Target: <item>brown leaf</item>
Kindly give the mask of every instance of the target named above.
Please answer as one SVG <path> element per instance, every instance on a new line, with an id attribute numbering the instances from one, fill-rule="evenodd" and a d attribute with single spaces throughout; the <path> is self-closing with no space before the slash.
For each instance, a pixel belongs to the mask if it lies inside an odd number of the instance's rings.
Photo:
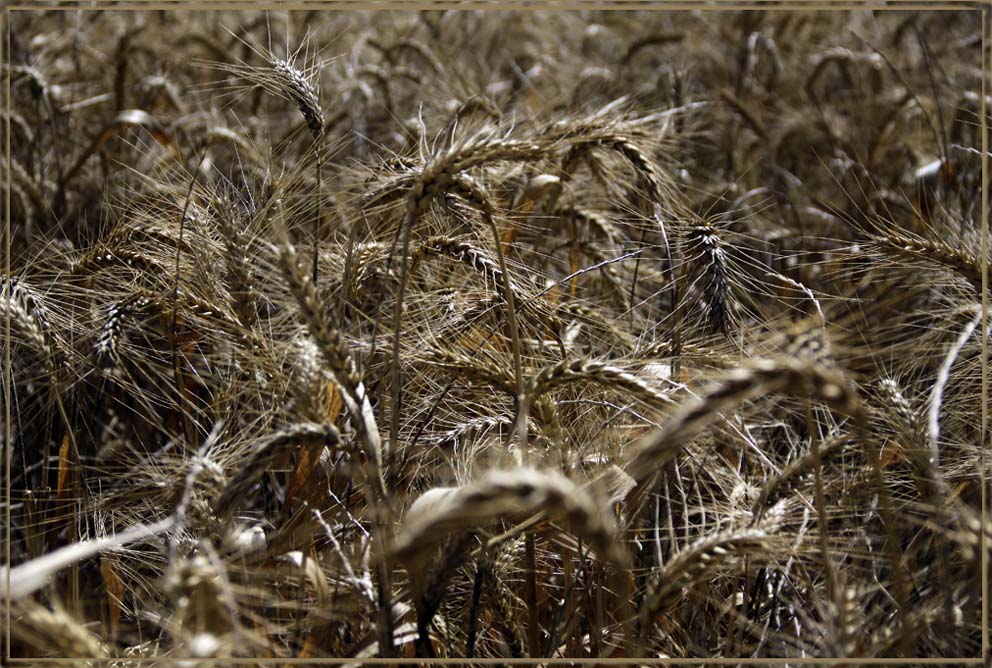
<path id="1" fill-rule="evenodd" d="M 124 593 L 124 586 L 114 569 L 114 557 L 108 554 L 100 556 L 100 567 L 107 593 L 107 601 L 112 637 L 116 637 L 118 632 Z"/>
<path id="2" fill-rule="evenodd" d="M 288 515 L 295 498 L 311 478 L 314 469 L 319 461 L 322 452 L 325 447 L 323 443 L 312 443 L 303 448 L 300 453 L 293 471 L 290 483 L 287 490 L 282 512 L 284 516 Z"/>
<path id="3" fill-rule="evenodd" d="M 63 436 L 62 442 L 59 451 L 59 463 L 57 483 L 57 497 L 61 499 L 67 490 L 71 468 L 71 452 L 70 441 L 68 431 Z"/>
<path id="4" fill-rule="evenodd" d="M 324 447 L 323 444 L 317 443 L 304 448 L 297 460 L 286 494 L 282 513 L 286 516 L 292 506 L 292 502 L 311 478 L 315 467 L 319 460 Z M 336 383 L 327 383 L 324 387 L 326 418 L 330 423 L 336 423 L 343 407 L 343 400 L 339 389 Z"/>
<path id="5" fill-rule="evenodd" d="M 887 468 L 897 463 L 908 461 L 907 457 L 903 452 L 902 446 L 897 444 L 893 447 L 884 448 L 880 455 L 880 465 L 882 469 Z"/>
<path id="6" fill-rule="evenodd" d="M 343 402 L 340 391 L 336 383 L 328 383 L 325 387 L 325 395 L 326 399 L 325 404 L 327 408 L 326 418 L 335 425 L 343 407 Z"/>
<path id="7" fill-rule="evenodd" d="M 579 270 L 580 258 L 580 249 L 576 244 L 572 244 L 570 248 L 570 274 L 577 274 Z M 578 275 L 574 275 L 570 282 L 570 289 L 569 291 L 570 297 L 574 298 L 576 294 L 577 290 Z"/>

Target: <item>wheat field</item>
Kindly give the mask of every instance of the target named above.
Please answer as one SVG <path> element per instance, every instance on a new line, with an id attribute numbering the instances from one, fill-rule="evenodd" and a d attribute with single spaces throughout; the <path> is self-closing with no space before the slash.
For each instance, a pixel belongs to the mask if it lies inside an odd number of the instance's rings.
<path id="1" fill-rule="evenodd" d="M 141 10 L 67 6 L 10 13 L 3 179 L 9 187 L 10 265 L 3 277 L 6 488 L 2 596 L 10 615 L 10 656 L 195 667 L 226 657 L 245 667 L 291 658 L 587 658 L 936 658 L 980 656 L 988 524 L 982 512 L 987 464 L 987 239 L 983 234 L 983 28 L 980 10 L 930 11 Z"/>

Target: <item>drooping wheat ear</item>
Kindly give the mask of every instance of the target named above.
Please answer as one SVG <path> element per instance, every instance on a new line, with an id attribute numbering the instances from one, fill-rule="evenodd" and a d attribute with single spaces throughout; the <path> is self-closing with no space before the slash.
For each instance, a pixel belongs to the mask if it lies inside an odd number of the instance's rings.
<path id="1" fill-rule="evenodd" d="M 603 316 L 601 311 L 579 301 L 569 301 L 559 306 L 557 311 L 563 319 L 569 320 L 573 319 L 587 324 L 606 333 L 623 349 L 632 350 L 634 346 L 634 339 L 628 332 L 609 321 Z"/>
<path id="2" fill-rule="evenodd" d="M 854 389 L 839 371 L 807 360 L 779 356 L 771 358 L 758 358 L 740 368 L 729 371 L 698 396 L 686 402 L 667 424 L 635 445 L 635 454 L 626 467 L 627 472 L 640 483 L 647 479 L 665 463 L 674 458 L 689 441 L 722 415 L 734 409 L 750 399 L 763 395 L 783 392 L 803 396 L 812 396 L 860 422 L 864 421 L 864 409 Z"/>
<path id="3" fill-rule="evenodd" d="M 405 51 L 408 51 L 418 56 L 436 74 L 441 74 L 444 68 L 441 62 L 431 48 L 422 42 L 411 38 L 401 38 L 391 44 L 385 51 L 386 58 L 392 64 L 398 63 L 398 54 Z"/>
<path id="4" fill-rule="evenodd" d="M 488 363 L 480 357 L 471 358 L 452 349 L 435 347 L 429 350 L 425 355 L 431 364 L 441 367 L 453 373 L 471 380 L 484 383 L 504 392 L 509 396 L 515 396 L 515 384 L 513 378 L 506 373 L 504 369 Z"/>
<path id="5" fill-rule="evenodd" d="M 305 73 L 286 60 L 271 57 L 270 62 L 271 67 L 283 89 L 283 96 L 296 103 L 307 124 L 308 128 L 315 139 L 322 135 L 325 123 L 325 116 L 319 102 L 319 93 L 315 84 Z"/>
<path id="6" fill-rule="evenodd" d="M 51 335 L 51 327 L 41 295 L 23 280 L 4 276 L 0 285 L 0 314 L 9 315 L 12 329 L 24 337 L 24 342 L 42 362 L 50 373 L 54 370 L 58 353 L 55 342 Z"/>
<path id="7" fill-rule="evenodd" d="M 830 64 L 836 63 L 845 76 L 850 76 L 850 68 L 852 64 L 865 64 L 864 71 L 873 74 L 876 79 L 881 76 L 881 70 L 871 66 L 879 64 L 884 58 L 879 53 L 853 52 L 844 46 L 835 46 L 815 55 L 813 61 L 813 67 L 803 86 L 804 91 L 816 107 L 820 107 L 820 100 L 821 96 L 817 93 L 816 84 Z"/>
<path id="8" fill-rule="evenodd" d="M 477 247 L 466 241 L 446 236 L 438 236 L 430 238 L 420 245 L 414 255 L 414 262 L 424 255 L 444 256 L 452 258 L 480 273 L 486 280 L 487 287 L 491 283 L 493 289 L 502 299 L 506 299 L 505 285 L 502 272 L 496 261 L 492 260 L 486 251 Z M 515 287 L 511 284 L 511 290 Z"/>
<path id="9" fill-rule="evenodd" d="M 640 631 L 642 635 L 649 633 L 652 618 L 666 611 L 679 600 L 683 591 L 708 578 L 716 571 L 732 567 L 746 556 L 757 561 L 770 551 L 772 541 L 769 533 L 764 528 L 746 528 L 729 530 L 701 538 L 682 550 L 652 574 L 640 612 Z"/>
<path id="10" fill-rule="evenodd" d="M 444 192 L 450 187 L 456 175 L 473 168 L 497 162 L 539 161 L 550 148 L 544 143 L 532 141 L 512 140 L 480 133 L 460 140 L 446 150 L 430 158 L 418 169 L 409 169 L 388 179 L 380 186 L 369 190 L 363 197 L 363 208 L 370 208 L 403 198 L 406 218 L 403 225 L 410 227 L 416 223 L 435 197 Z"/>
<path id="11" fill-rule="evenodd" d="M 54 334 L 42 296 L 24 281 L 4 275 L 0 279 L 0 313 L 14 331 L 18 331 L 25 338 L 24 342 L 32 351 L 43 367 L 49 387 L 57 390 L 52 393 L 54 402 L 67 429 L 66 433 L 74 452 L 78 453 L 78 446 L 66 407 L 57 389 L 59 383 L 58 372 L 66 357 L 67 349 L 62 346 L 59 338 Z"/>
<path id="12" fill-rule="evenodd" d="M 786 466 L 781 473 L 764 485 L 754 506 L 755 515 L 759 516 L 760 511 L 773 504 L 794 491 L 810 480 L 818 459 L 815 452 L 809 452 Z M 829 439 L 819 444 L 819 460 L 825 462 L 842 453 L 851 442 L 850 436 L 840 435 Z"/>
<path id="13" fill-rule="evenodd" d="M 474 248 L 450 248 L 460 260 L 487 275 L 491 275 L 496 282 L 496 291 L 505 302 L 506 328 L 511 344 L 515 379 L 519 386 L 522 382 L 522 369 L 520 335 L 517 317 L 517 287 L 511 278 L 503 249 L 503 244 L 496 221 L 496 207 L 489 193 L 479 181 L 464 173 L 458 173 L 453 179 L 448 192 L 459 195 L 470 201 L 482 214 L 492 236 L 492 241 L 497 261 L 496 272 L 486 266 L 486 260 Z"/>
<path id="14" fill-rule="evenodd" d="M 128 320 L 134 316 L 147 312 L 157 305 L 158 301 L 150 294 L 139 291 L 112 305 L 108 311 L 107 316 L 100 330 L 93 348 L 96 363 L 99 368 L 108 369 L 112 372 L 118 371 L 121 365 L 120 350 L 120 341 Z"/>
<path id="15" fill-rule="evenodd" d="M 931 265 L 935 264 L 951 271 L 968 281 L 980 296 L 982 289 L 982 275 L 980 259 L 962 248 L 953 246 L 943 241 L 928 239 L 889 231 L 884 234 L 870 237 L 870 241 L 876 245 L 881 251 Z"/>
<path id="16" fill-rule="evenodd" d="M 729 89 L 722 89 L 719 93 L 720 98 L 729 105 L 732 110 L 736 112 L 745 123 L 760 139 L 768 141 L 768 134 L 764 124 L 759 116 L 752 107 L 739 98 Z"/>
<path id="17" fill-rule="evenodd" d="M 644 49 L 651 46 L 660 46 L 675 43 L 682 42 L 686 37 L 685 33 L 667 33 L 653 33 L 637 39 L 630 43 L 623 55 L 618 61 L 621 66 L 629 66 L 637 54 Z"/>
<path id="18" fill-rule="evenodd" d="M 495 162 L 527 161 L 540 159 L 546 151 L 546 147 L 539 142 L 506 139 L 499 137 L 472 137 L 457 144 L 428 162 L 419 173 L 401 180 L 399 185 L 409 185 L 406 198 L 406 207 L 408 214 L 408 225 L 414 224 L 436 196 L 450 187 L 458 174 L 470 169 Z"/>
<path id="19" fill-rule="evenodd" d="M 480 527 L 506 516 L 530 515 L 542 511 L 548 518 L 563 516 L 570 521 L 573 530 L 588 543 L 600 556 L 622 567 L 629 561 L 611 516 L 586 490 L 557 472 L 542 472 L 523 468 L 515 470 L 492 472 L 478 482 L 455 488 L 435 488 L 422 495 L 411 505 L 402 528 L 392 548 L 393 554 L 412 565 L 449 532 Z"/>
<path id="20" fill-rule="evenodd" d="M 606 215 L 589 209 L 577 207 L 557 208 L 553 214 L 564 219 L 573 220 L 578 224 L 585 225 L 591 231 L 596 231 L 605 237 L 612 246 L 623 236 L 616 224 L 609 220 Z"/>
<path id="21" fill-rule="evenodd" d="M 397 440 L 399 431 L 399 418 L 402 408 L 402 373 L 399 362 L 400 344 L 403 326 L 403 304 L 409 270 L 407 259 L 410 249 L 410 241 L 413 228 L 436 196 L 453 185 L 461 173 L 474 167 L 493 162 L 535 159 L 542 154 L 544 146 L 533 142 L 520 142 L 490 137 L 474 138 L 458 144 L 429 162 L 419 174 L 413 175 L 405 200 L 405 211 L 398 232 L 401 243 L 401 262 L 399 284 L 393 309 L 392 324 L 393 328 L 391 373 L 392 391 L 390 397 L 390 440 Z M 512 337 L 515 377 L 519 394 L 522 390 L 522 368 L 518 329 L 516 324 L 512 290 L 507 288 L 503 297 L 507 300 L 508 326 Z M 501 247 L 497 247 L 504 285 L 508 288 L 509 282 Z M 494 222 L 490 205 L 487 217 L 495 237 L 499 236 Z M 471 181 L 462 178 L 459 187 L 472 189 Z M 404 186 L 408 181 L 401 179 L 399 183 Z M 493 241 L 498 245 L 501 241 L 496 237 Z"/>
<path id="22" fill-rule="evenodd" d="M 711 224 L 703 222 L 691 226 L 687 233 L 687 241 L 689 245 L 689 252 L 693 254 L 698 253 L 697 257 L 703 264 L 702 272 L 705 277 L 703 292 L 706 305 L 707 319 L 713 329 L 726 335 L 728 331 L 728 301 L 730 297 L 728 264 L 726 252 L 722 246 L 718 230 Z"/>
<path id="23" fill-rule="evenodd" d="M 24 219 L 24 234 L 29 240 L 32 238 L 35 222 L 38 218 L 38 213 L 39 209 L 34 206 L 28 193 L 20 184 L 3 175 L 10 188 L 10 192 L 20 203 L 22 215 Z"/>
<path id="24" fill-rule="evenodd" d="M 71 266 L 69 274 L 74 277 L 84 274 L 96 274 L 107 268 L 117 265 L 124 265 L 136 271 L 146 272 L 150 275 L 161 274 L 166 268 L 164 263 L 142 253 L 122 248 L 101 246 L 90 252 Z"/>
<path id="25" fill-rule="evenodd" d="M 566 174 L 570 172 L 574 163 L 585 155 L 589 148 L 599 147 L 617 152 L 631 163 L 641 180 L 647 188 L 647 200 L 652 204 L 661 204 L 663 190 L 662 181 L 653 161 L 645 151 L 629 136 L 622 133 L 608 132 L 594 131 L 590 137 L 584 137 L 580 136 L 575 138 L 573 147 L 566 158 L 564 168 Z"/>
<path id="26" fill-rule="evenodd" d="M 6 110 L 0 111 L 0 120 L 11 123 L 12 131 L 16 135 L 18 131 L 22 135 L 26 142 L 31 143 L 34 139 L 34 131 L 32 127 L 23 116 L 14 109 Z M 17 127 L 17 132 L 12 130 Z"/>
<path id="27" fill-rule="evenodd" d="M 349 294 L 351 300 L 358 300 L 362 295 L 365 284 L 370 278 L 379 275 L 376 264 L 388 258 L 390 244 L 383 242 L 360 242 L 355 244 L 354 250 L 352 254 L 352 263 Z"/>
<path id="28" fill-rule="evenodd" d="M 355 79 L 361 79 L 368 78 L 373 80 L 381 92 L 383 108 L 387 114 L 393 115 L 395 113 L 391 91 L 390 83 L 393 79 L 391 72 L 386 69 L 370 63 L 368 63 L 355 70 Z"/>
<path id="29" fill-rule="evenodd" d="M 480 181 L 465 173 L 459 173 L 454 178 L 447 192 L 464 198 L 480 211 L 492 237 L 492 244 L 503 279 L 503 287 L 504 297 L 511 306 L 514 302 L 513 294 L 515 290 L 510 277 L 503 250 L 503 241 L 496 220 L 496 206 L 488 190 Z M 509 323 L 516 322 L 511 310 L 508 314 Z"/>
<path id="30" fill-rule="evenodd" d="M 603 190 L 609 192 L 611 182 L 601 161 L 593 150 L 598 142 L 591 140 L 582 141 L 572 146 L 562 159 L 560 169 L 560 184 L 568 184 L 575 174 L 580 162 L 585 162 L 592 176 Z M 552 196 L 551 206 L 552 210 L 557 203 L 557 196 Z"/>
<path id="31" fill-rule="evenodd" d="M 319 301 L 310 276 L 306 275 L 302 270 L 294 247 L 287 242 L 279 247 L 279 254 L 284 274 L 288 280 L 291 291 L 299 306 L 301 314 L 310 331 L 311 335 L 341 390 L 342 398 L 357 429 L 361 430 L 369 450 L 368 455 L 377 472 L 383 456 L 383 448 L 378 429 L 367 393 L 343 335 L 329 323 Z"/>
<path id="32" fill-rule="evenodd" d="M 458 173 L 454 178 L 446 192 L 463 198 L 480 211 L 486 219 L 487 223 L 493 224 L 496 213 L 496 206 L 486 187 L 478 180 L 465 173 Z"/>
<path id="33" fill-rule="evenodd" d="M 45 201 L 34 180 L 20 163 L 12 158 L 10 162 L 10 171 L 8 180 L 11 184 L 13 190 L 14 186 L 24 194 L 22 200 L 26 207 L 30 209 L 29 213 L 36 216 L 45 210 Z"/>
<path id="34" fill-rule="evenodd" d="M 284 97 L 295 102 L 306 122 L 314 141 L 316 159 L 314 165 L 316 180 L 314 195 L 313 246 L 311 270 L 311 276 L 314 283 L 318 280 L 319 238 L 321 215 L 322 155 L 320 143 L 325 131 L 326 119 L 319 101 L 319 90 L 313 80 L 303 71 L 299 69 L 290 61 L 272 57 L 268 60 L 276 79 L 275 89 Z"/>
<path id="35" fill-rule="evenodd" d="M 35 66 L 24 64 L 19 65 L 5 65 L 5 69 L 9 70 L 15 80 L 24 79 L 28 80 L 33 91 L 45 99 L 50 108 L 53 103 L 57 104 L 58 100 L 52 98 L 57 97 L 58 86 L 53 87 L 49 85 L 44 73 Z"/>
<path id="36" fill-rule="evenodd" d="M 649 188 L 648 196 L 653 204 L 661 203 L 662 190 L 661 181 L 652 159 L 628 136 L 619 135 L 599 141 L 602 145 L 618 152 L 626 158 L 635 168 Z"/>
<path id="37" fill-rule="evenodd" d="M 185 240 L 180 241 L 174 233 L 159 225 L 147 220 L 137 220 L 125 225 L 118 225 L 107 238 L 107 245 L 117 248 L 141 240 L 147 240 L 156 242 L 172 249 L 181 248 L 184 253 L 193 251 L 192 246 Z"/>
<path id="38" fill-rule="evenodd" d="M 17 601 L 11 608 L 12 621 L 11 634 L 38 652 L 51 653 L 60 658 L 75 659 L 91 658 L 102 659 L 111 657 L 108 646 L 60 607 L 51 610 L 30 599 Z"/>
<path id="39" fill-rule="evenodd" d="M 532 397 L 536 397 L 565 384 L 580 381 L 592 382 L 607 388 L 612 387 L 626 390 L 645 403 L 653 405 L 673 403 L 673 399 L 666 394 L 653 388 L 636 376 L 618 367 L 595 361 L 582 359 L 565 360 L 543 369 L 530 381 L 527 394 Z"/>
<path id="40" fill-rule="evenodd" d="M 237 470 L 231 477 L 226 487 L 214 506 L 218 515 L 225 515 L 241 497 L 246 494 L 254 483 L 265 471 L 290 450 L 321 444 L 329 448 L 337 447 L 341 441 L 338 430 L 330 423 L 302 423 L 287 427 L 261 440 L 250 449 L 243 461 L 239 461 Z"/>
<path id="41" fill-rule="evenodd" d="M 430 439 L 431 443 L 440 446 L 461 442 L 477 437 L 498 429 L 511 429 L 515 421 L 509 415 L 497 416 L 483 415 L 464 422 L 448 430 L 434 434 Z"/>

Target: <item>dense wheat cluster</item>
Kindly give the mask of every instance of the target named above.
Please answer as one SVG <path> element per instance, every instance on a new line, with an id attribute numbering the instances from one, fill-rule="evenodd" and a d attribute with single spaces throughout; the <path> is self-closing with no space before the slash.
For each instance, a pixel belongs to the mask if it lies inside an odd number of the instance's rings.
<path id="1" fill-rule="evenodd" d="M 11 607 L 13 656 L 185 659 L 190 667 L 212 658 L 362 657 L 960 657 L 981 652 L 983 405 L 983 300 L 981 22 L 979 11 L 248 12 L 38 10 L 14 13 L 7 63 L 11 260 L 1 288 L 9 354 L 10 560 L 0 592 Z"/>

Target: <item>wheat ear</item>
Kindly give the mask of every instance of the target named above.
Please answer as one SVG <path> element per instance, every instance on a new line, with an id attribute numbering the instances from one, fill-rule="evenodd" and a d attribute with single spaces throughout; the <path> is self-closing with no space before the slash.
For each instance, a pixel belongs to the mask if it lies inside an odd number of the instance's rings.
<path id="1" fill-rule="evenodd" d="M 244 460 L 238 463 L 237 472 L 232 476 L 215 505 L 216 512 L 220 515 L 226 514 L 233 506 L 249 489 L 261 475 L 291 448 L 302 448 L 310 445 L 321 444 L 332 449 L 340 444 L 340 436 L 338 431 L 331 423 L 301 423 L 281 430 L 261 440 L 250 449 Z"/>
<path id="2" fill-rule="evenodd" d="M 325 116 L 319 102 L 319 95 L 315 84 L 304 73 L 287 60 L 272 58 L 270 64 L 283 96 L 296 103 L 300 112 L 304 118 L 311 133 L 315 139 L 319 138 L 323 132 L 325 121 Z"/>
<path id="3" fill-rule="evenodd" d="M 432 489 L 417 499 L 407 513 L 404 525 L 393 546 L 392 552 L 404 561 L 414 562 L 437 543 L 448 532 L 478 527 L 504 516 L 528 515 L 541 511 L 549 517 L 564 516 L 571 521 L 572 527 L 602 557 L 619 565 L 626 565 L 628 558 L 617 536 L 613 520 L 585 489 L 558 473 L 522 468 L 517 470 L 492 472 L 480 481 L 461 487 Z"/>
<path id="4" fill-rule="evenodd" d="M 697 397 L 688 401 L 665 426 L 640 441 L 635 447 L 635 454 L 626 467 L 627 473 L 640 483 L 646 480 L 664 464 L 674 458 L 684 445 L 724 413 L 757 396 L 781 392 L 805 396 L 811 395 L 844 413 L 863 422 L 864 412 L 858 396 L 845 377 L 835 370 L 810 361 L 787 357 L 755 359 L 742 367 L 726 373 Z"/>
<path id="5" fill-rule="evenodd" d="M 689 228 L 687 236 L 692 248 L 698 251 L 705 266 L 703 270 L 706 280 L 703 291 L 709 323 L 713 329 L 726 335 L 728 326 L 728 301 L 730 297 L 727 254 L 722 245 L 718 230 L 709 223 L 699 223 Z"/>
<path id="6" fill-rule="evenodd" d="M 415 252 L 413 258 L 415 265 L 421 257 L 427 255 L 444 256 L 452 258 L 480 273 L 487 279 L 487 285 L 490 280 L 498 295 L 505 300 L 507 293 L 503 279 L 504 275 L 498 263 L 489 258 L 488 253 L 467 241 L 445 236 L 435 236 L 424 241 Z M 510 290 L 514 287 L 511 281 Z"/>
<path id="7" fill-rule="evenodd" d="M 681 551 L 651 576 L 639 616 L 640 632 L 641 636 L 648 633 L 651 619 L 656 615 L 664 612 L 679 599 L 682 590 L 690 587 L 718 569 L 730 567 L 744 557 L 758 558 L 770 546 L 770 535 L 761 527 L 730 530 L 701 538 Z"/>
<path id="8" fill-rule="evenodd" d="M 299 306 L 301 314 L 309 329 L 311 335 L 341 390 L 343 400 L 353 421 L 361 430 L 367 446 L 369 459 L 377 474 L 384 454 L 388 457 L 388 450 L 384 453 L 381 439 L 368 396 L 360 375 L 342 334 L 328 322 L 320 305 L 312 280 L 301 270 L 294 247 L 287 242 L 280 247 L 280 258 L 284 274 L 289 282 L 291 291 Z"/>
<path id="9" fill-rule="evenodd" d="M 626 390 L 642 401 L 648 404 L 669 404 L 674 402 L 670 396 L 651 387 L 638 377 L 618 367 L 601 362 L 580 359 L 562 361 L 541 370 L 529 383 L 527 393 L 532 399 L 563 385 L 578 381 L 586 381 L 595 383 L 604 387 L 614 387 Z"/>
<path id="10" fill-rule="evenodd" d="M 982 288 L 982 274 L 980 260 L 971 253 L 941 241 L 927 239 L 888 231 L 886 234 L 871 237 L 871 241 L 882 251 L 916 261 L 941 266 L 955 273 L 969 282 L 980 296 Z"/>
<path id="11" fill-rule="evenodd" d="M 93 350 L 97 366 L 101 368 L 108 368 L 113 372 L 117 372 L 121 366 L 120 349 L 120 342 L 127 320 L 137 314 L 145 312 L 155 305 L 156 301 L 152 296 L 143 292 L 138 292 L 111 306 L 97 337 Z"/>
<path id="12" fill-rule="evenodd" d="M 515 397 L 516 389 L 513 379 L 502 369 L 487 363 L 477 356 L 473 358 L 448 348 L 432 348 L 427 354 L 427 358 L 431 363 L 470 380 L 483 383 L 505 392 L 508 396 Z"/>
<path id="13" fill-rule="evenodd" d="M 58 352 L 50 333 L 51 328 L 45 307 L 39 294 L 25 282 L 19 279 L 3 277 L 0 286 L 0 313 L 10 316 L 11 328 L 21 333 L 26 344 L 43 363 L 47 371 L 54 372 Z"/>
<path id="14" fill-rule="evenodd" d="M 473 138 L 450 149 L 426 164 L 419 174 L 412 176 L 410 181 L 400 180 L 401 184 L 410 183 L 405 199 L 405 212 L 397 232 L 401 242 L 401 263 L 398 289 L 393 310 L 393 323 L 391 380 L 392 386 L 390 414 L 390 440 L 398 440 L 401 405 L 402 374 L 399 361 L 401 336 L 403 325 L 403 304 L 409 272 L 408 260 L 412 230 L 437 195 L 453 186 L 482 199 L 484 208 L 483 212 L 493 231 L 495 244 L 500 242 L 494 220 L 492 204 L 474 181 L 461 173 L 469 169 L 491 162 L 525 160 L 539 157 L 544 148 L 541 144 L 489 138 Z M 518 395 L 522 392 L 522 379 L 519 344 L 513 303 L 501 247 L 497 247 L 506 291 L 509 324 L 512 334 Z M 521 409 L 522 423 L 526 416 Z M 525 428 L 521 427 L 525 438 Z"/>
<path id="15" fill-rule="evenodd" d="M 21 639 L 37 650 L 47 652 L 54 650 L 57 657 L 69 659 L 104 659 L 110 657 L 109 648 L 98 637 L 87 630 L 61 607 L 51 610 L 29 599 L 15 603 L 11 612 L 14 622 L 11 628 L 13 637 Z"/>
<path id="16" fill-rule="evenodd" d="M 756 517 L 766 507 L 775 503 L 798 488 L 810 478 L 818 461 L 824 461 L 842 453 L 851 442 L 851 438 L 846 435 L 840 435 L 818 444 L 819 456 L 814 452 L 810 452 L 800 457 L 785 467 L 780 474 L 764 485 L 754 506 Z"/>
<path id="17" fill-rule="evenodd" d="M 236 222 L 222 214 L 217 217 L 223 238 L 225 251 L 226 273 L 232 309 L 240 322 L 247 329 L 252 331 L 258 320 L 258 304 L 260 298 L 254 286 L 254 273 L 246 253 L 249 242 L 245 235 L 236 228 Z"/>

